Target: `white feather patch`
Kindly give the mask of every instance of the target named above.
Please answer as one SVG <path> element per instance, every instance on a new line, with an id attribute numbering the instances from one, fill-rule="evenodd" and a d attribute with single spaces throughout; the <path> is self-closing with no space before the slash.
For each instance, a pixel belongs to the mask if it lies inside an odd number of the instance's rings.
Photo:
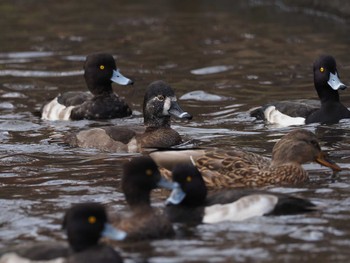
<path id="1" fill-rule="evenodd" d="M 282 113 L 275 108 L 275 106 L 270 106 L 265 109 L 264 114 L 267 121 L 271 124 L 277 124 L 282 127 L 287 127 L 293 125 L 304 125 L 305 123 L 305 118 L 301 117 L 291 117 L 287 115 Z"/>
<path id="2" fill-rule="evenodd" d="M 165 101 L 164 102 L 163 111 L 163 115 L 165 116 L 169 115 L 169 111 L 171 106 L 171 99 L 170 97 L 166 97 Z"/>
<path id="3" fill-rule="evenodd" d="M 67 107 L 59 103 L 57 97 L 43 107 L 43 109 L 41 119 L 46 120 L 54 120 L 52 121 L 59 120 L 70 120 L 70 116 L 71 112 L 74 107 L 75 106 L 71 106 Z"/>
<path id="4" fill-rule="evenodd" d="M 219 204 L 206 207 L 204 212 L 203 223 L 216 223 L 224 221 L 240 221 L 248 219 L 253 217 L 262 216 L 272 211 L 276 205 L 278 201 L 278 197 L 273 195 L 263 194 L 255 194 L 251 195 L 245 196 L 232 203 L 226 204 Z"/>

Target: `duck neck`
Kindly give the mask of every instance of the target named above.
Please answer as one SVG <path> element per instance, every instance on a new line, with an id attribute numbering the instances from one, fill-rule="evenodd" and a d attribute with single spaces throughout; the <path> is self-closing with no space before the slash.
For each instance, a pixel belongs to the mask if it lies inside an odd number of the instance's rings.
<path id="1" fill-rule="evenodd" d="M 128 193 L 124 193 L 125 195 L 126 200 L 129 206 L 132 210 L 143 208 L 149 208 L 151 207 L 150 192 L 142 191 L 137 191 L 139 192 Z"/>
<path id="2" fill-rule="evenodd" d="M 329 101 L 334 102 L 338 102 L 340 101 L 339 96 L 339 94 L 337 90 L 333 90 L 326 82 L 325 84 L 319 85 L 315 85 L 315 88 L 316 90 L 322 105 L 323 104 L 329 102 Z"/>
<path id="3" fill-rule="evenodd" d="M 170 116 L 166 116 L 158 117 L 144 115 L 144 125 L 148 128 L 170 128 L 171 124 Z"/>
<path id="4" fill-rule="evenodd" d="M 78 252 L 83 251 L 97 244 L 98 242 L 99 236 L 95 236 L 93 237 L 91 236 L 87 237 L 85 233 L 85 235 L 78 235 L 74 234 L 76 235 L 68 235 L 68 239 L 70 246 L 73 250 L 73 251 Z"/>
<path id="5" fill-rule="evenodd" d="M 94 85 L 88 84 L 88 88 L 90 92 L 96 96 L 97 95 L 107 95 L 113 92 L 112 85 L 110 84 L 103 84 L 105 85 L 100 84 L 96 84 Z"/>

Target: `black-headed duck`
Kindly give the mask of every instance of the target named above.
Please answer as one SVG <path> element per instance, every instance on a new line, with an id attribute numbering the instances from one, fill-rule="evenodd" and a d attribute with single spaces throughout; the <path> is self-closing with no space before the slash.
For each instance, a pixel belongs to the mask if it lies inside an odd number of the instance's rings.
<path id="1" fill-rule="evenodd" d="M 327 55 L 322 55 L 314 63 L 313 67 L 314 85 L 318 95 L 321 104 L 316 105 L 308 100 L 292 102 L 294 101 L 284 101 L 268 104 L 251 112 L 251 116 L 255 117 L 259 119 L 263 119 L 272 124 L 277 124 L 281 126 L 300 125 L 312 123 L 331 124 L 339 122 L 342 119 L 350 118 L 350 112 L 340 101 L 338 90 L 343 90 L 347 87 L 340 81 L 335 59 L 331 56 Z"/>
<path id="2" fill-rule="evenodd" d="M 193 117 L 188 113 L 183 111 L 177 101 L 174 91 L 168 84 L 163 81 L 155 81 L 148 86 L 144 98 L 143 108 L 144 120 L 144 127 L 141 132 L 133 128 L 129 128 L 113 126 L 88 129 L 67 136 L 65 140 L 68 144 L 75 147 L 92 148 L 96 148 L 104 151 L 117 152 L 140 152 L 145 148 L 167 148 L 182 143 L 182 139 L 178 132 L 171 128 L 171 115 L 183 119 L 190 119 Z"/>
<path id="3" fill-rule="evenodd" d="M 172 170 L 173 180 L 175 183 L 179 184 L 182 194 L 176 189 L 176 194 L 171 194 L 167 201 L 166 213 L 169 219 L 174 222 L 194 224 L 205 223 L 216 223 L 224 221 L 240 221 L 255 217 L 267 215 L 288 215 L 313 211 L 318 208 L 308 200 L 288 195 L 265 191 L 235 189 L 219 191 L 209 195 L 207 193 L 207 188 L 201 174 L 196 167 L 191 164 L 179 164 Z"/>
<path id="4" fill-rule="evenodd" d="M 152 239 L 170 237 L 175 234 L 171 223 L 161 212 L 151 206 L 151 191 L 159 187 L 173 189 L 173 184 L 161 177 L 161 175 L 155 162 L 149 157 L 144 156 L 134 158 L 123 166 L 122 189 L 127 203 L 130 209 L 130 213 L 113 221 L 113 225 L 127 233 L 127 237 L 126 240 L 135 240 Z"/>
<path id="5" fill-rule="evenodd" d="M 60 244 L 42 244 L 29 247 L 24 247 L 17 251 L 9 252 L 5 254 L 0 258 L 0 262 L 26 262 L 77 263 L 83 263 L 87 262 L 96 263 L 121 263 L 123 260 L 119 253 L 111 247 L 99 243 L 100 237 L 105 237 L 114 240 L 122 240 L 126 238 L 126 233 L 111 226 L 108 222 L 107 215 L 105 209 L 101 204 L 95 203 L 83 203 L 72 206 L 65 215 L 63 223 L 63 227 L 66 231 L 70 247 L 63 246 Z"/>
<path id="6" fill-rule="evenodd" d="M 129 85 L 134 83 L 131 80 L 123 76 L 117 68 L 115 61 L 112 55 L 103 53 L 96 53 L 87 56 L 84 66 L 84 76 L 89 92 L 67 92 L 59 95 L 51 101 L 43 106 L 41 110 L 41 119 L 46 120 L 70 120 L 93 119 L 109 119 L 126 117 L 131 115 L 132 111 L 125 101 L 112 91 L 112 82 L 122 85 Z"/>
<path id="7" fill-rule="evenodd" d="M 310 131 L 302 129 L 298 129 L 292 131 L 285 135 L 274 145 L 272 153 L 272 159 L 254 153 L 243 151 L 239 149 L 226 150 L 212 149 L 191 150 L 177 151 L 162 151 L 152 152 L 150 155 L 162 169 L 160 170 L 164 176 L 170 180 L 171 174 L 170 170 L 178 163 L 194 163 L 201 173 L 208 187 L 213 188 L 238 187 L 258 187 L 268 185 L 286 185 L 302 183 L 308 180 L 308 173 L 303 169 L 302 164 L 309 162 L 315 162 L 328 167 L 335 171 L 342 169 L 337 165 L 327 160 L 324 153 L 322 152 L 316 136 Z"/>

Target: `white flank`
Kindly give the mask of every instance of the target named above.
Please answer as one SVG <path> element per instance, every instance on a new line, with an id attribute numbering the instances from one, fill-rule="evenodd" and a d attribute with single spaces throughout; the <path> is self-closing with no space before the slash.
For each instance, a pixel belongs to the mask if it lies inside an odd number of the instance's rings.
<path id="1" fill-rule="evenodd" d="M 204 212 L 203 223 L 216 223 L 224 221 L 240 221 L 248 219 L 253 217 L 262 216 L 272 211 L 277 203 L 279 199 L 275 196 L 266 194 L 256 194 L 252 195 L 245 196 L 236 201 L 232 203 L 224 204 L 223 205 L 219 204 L 211 206 L 206 207 Z"/>
<path id="2" fill-rule="evenodd" d="M 291 117 L 282 113 L 275 108 L 275 106 L 270 106 L 265 109 L 264 114 L 267 121 L 271 124 L 277 124 L 282 127 L 286 127 L 294 125 L 304 125 L 305 123 L 305 118 L 301 117 Z"/>
<path id="3" fill-rule="evenodd" d="M 64 258 L 58 258 L 50 260 L 31 260 L 21 257 L 14 253 L 5 253 L 0 259 L 0 263 L 61 263 L 65 262 Z"/>
<path id="4" fill-rule="evenodd" d="M 41 119 L 46 120 L 53 120 L 51 121 L 60 120 L 70 120 L 70 116 L 71 112 L 74 107 L 75 106 L 71 106 L 67 107 L 59 103 L 57 97 L 44 106 L 42 113 Z"/>

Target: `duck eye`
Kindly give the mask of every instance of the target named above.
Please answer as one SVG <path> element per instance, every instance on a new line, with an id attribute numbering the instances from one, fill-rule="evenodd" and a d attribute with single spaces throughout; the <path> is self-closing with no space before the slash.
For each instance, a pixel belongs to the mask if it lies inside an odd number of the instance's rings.
<path id="1" fill-rule="evenodd" d="M 320 67 L 320 69 L 319 69 L 321 73 L 323 73 L 325 69 L 323 68 L 325 67 Z"/>
<path id="2" fill-rule="evenodd" d="M 153 175 L 153 171 L 151 169 L 147 169 L 145 173 L 146 173 L 147 176 L 152 176 Z"/>
<path id="3" fill-rule="evenodd" d="M 320 149 L 320 147 L 317 141 L 313 140 L 311 142 L 312 146 L 316 148 L 316 149 Z"/>
<path id="4" fill-rule="evenodd" d="M 105 66 L 103 65 L 101 65 L 99 66 L 100 70 L 104 70 L 105 68 Z"/>
<path id="5" fill-rule="evenodd" d="M 162 95 L 158 95 L 157 98 L 159 101 L 164 101 L 165 97 Z"/>
<path id="6" fill-rule="evenodd" d="M 186 179 L 187 182 L 191 182 L 192 181 L 192 177 L 191 176 L 187 176 Z"/>
<path id="7" fill-rule="evenodd" d="M 88 217 L 88 221 L 91 225 L 92 224 L 96 223 L 97 220 L 95 216 L 90 216 Z"/>

